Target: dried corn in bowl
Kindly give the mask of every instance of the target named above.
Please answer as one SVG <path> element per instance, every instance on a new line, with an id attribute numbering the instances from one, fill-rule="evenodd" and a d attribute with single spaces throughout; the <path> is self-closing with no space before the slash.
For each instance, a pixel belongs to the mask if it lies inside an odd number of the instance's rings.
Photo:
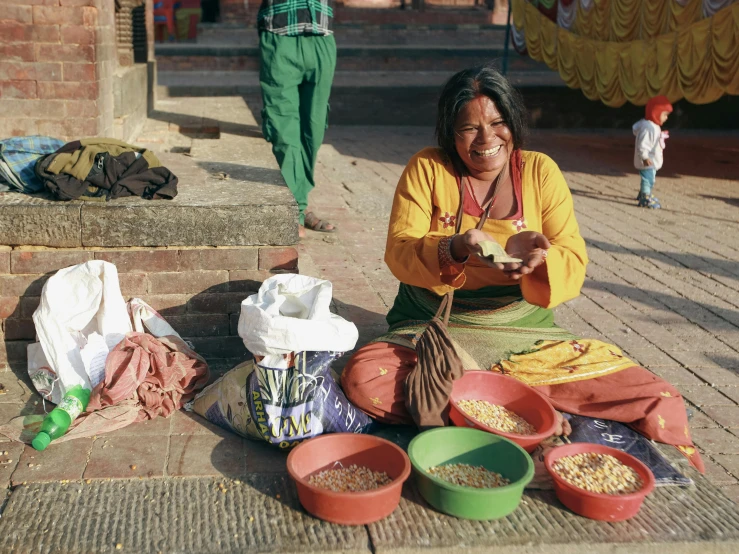
<path id="1" fill-rule="evenodd" d="M 655 482 L 652 472 L 641 462 L 632 456 L 619 450 L 602 445 L 586 443 L 575 443 L 551 449 L 545 456 L 545 465 L 554 482 L 554 487 L 558 498 L 567 508 L 580 515 L 593 519 L 607 521 L 620 521 L 628 519 L 637 514 L 646 496 L 654 490 Z"/>
<path id="2" fill-rule="evenodd" d="M 554 433 L 557 423 L 557 413 L 547 398 L 531 387 L 513 378 L 491 371 L 467 371 L 464 376 L 454 382 L 450 400 L 449 417 L 453 424 L 460 427 L 471 427 L 502 436 L 520 445 L 528 452 L 532 452 L 540 442 Z"/>
<path id="3" fill-rule="evenodd" d="M 301 505 L 312 515 L 329 522 L 348 525 L 364 525 L 381 519 L 392 513 L 399 503 L 403 484 L 410 474 L 411 468 L 409 458 L 401 448 L 389 441 L 375 436 L 350 433 L 338 433 L 315 437 L 304 442 L 291 451 L 287 460 L 288 473 L 295 483 Z"/>
<path id="4" fill-rule="evenodd" d="M 411 441 L 408 451 L 419 491 L 425 500 L 437 510 L 459 518 L 482 520 L 496 519 L 507 515 L 518 507 L 525 487 L 534 476 L 534 465 L 530 456 L 518 445 L 503 437 L 475 429 L 460 427 L 445 427 L 422 432 Z"/>
<path id="5" fill-rule="evenodd" d="M 513 434 L 527 436 L 535 435 L 537 432 L 536 428 L 523 418 L 514 412 L 502 406 L 488 402 L 487 400 L 475 399 L 462 399 L 457 403 L 457 407 L 462 410 L 463 414 L 497 431 Z"/>

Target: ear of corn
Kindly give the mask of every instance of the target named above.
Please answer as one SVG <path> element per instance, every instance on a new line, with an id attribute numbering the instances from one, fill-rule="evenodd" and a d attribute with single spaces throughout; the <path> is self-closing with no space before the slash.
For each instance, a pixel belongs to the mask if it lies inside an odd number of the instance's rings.
<path id="1" fill-rule="evenodd" d="M 500 431 L 508 433 L 513 433 L 521 435 L 533 435 L 537 433 L 536 428 L 519 415 L 499 405 L 493 404 L 485 400 L 467 399 L 458 402 L 458 406 L 466 415 L 487 426 Z"/>
<path id="2" fill-rule="evenodd" d="M 634 469 L 624 464 L 611 455 L 590 452 L 560 458 L 552 464 L 552 468 L 556 474 L 569 483 L 590 492 L 615 495 L 632 493 L 641 489 L 643 485 L 642 479 Z"/>

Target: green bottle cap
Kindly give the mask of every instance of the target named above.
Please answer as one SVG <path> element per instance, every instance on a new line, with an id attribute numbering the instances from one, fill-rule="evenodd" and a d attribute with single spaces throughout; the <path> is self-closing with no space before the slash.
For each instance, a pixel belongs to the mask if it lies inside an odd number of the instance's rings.
<path id="1" fill-rule="evenodd" d="M 51 438 L 45 431 L 40 431 L 33 440 L 32 443 L 33 448 L 39 451 L 44 451 L 51 442 Z"/>

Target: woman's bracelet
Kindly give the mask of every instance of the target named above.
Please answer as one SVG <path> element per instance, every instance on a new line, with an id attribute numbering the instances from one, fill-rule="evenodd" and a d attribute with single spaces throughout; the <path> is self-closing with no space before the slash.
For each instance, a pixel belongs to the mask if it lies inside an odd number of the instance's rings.
<path id="1" fill-rule="evenodd" d="M 451 236 L 442 238 L 439 243 L 439 262 L 441 268 L 455 265 L 464 264 L 468 260 L 469 256 L 465 256 L 464 260 L 456 260 L 452 254 L 451 246 L 454 239 L 457 235 L 456 234 Z"/>

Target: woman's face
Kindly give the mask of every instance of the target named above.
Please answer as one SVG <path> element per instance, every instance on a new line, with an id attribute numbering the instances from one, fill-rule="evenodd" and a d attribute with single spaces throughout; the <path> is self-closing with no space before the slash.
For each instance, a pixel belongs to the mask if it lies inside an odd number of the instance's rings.
<path id="1" fill-rule="evenodd" d="M 512 135 L 509 128 L 492 100 L 486 96 L 480 95 L 466 104 L 459 113 L 454 125 L 456 150 L 466 167 L 474 178 L 482 180 L 494 180 L 507 163 L 512 143 Z"/>

